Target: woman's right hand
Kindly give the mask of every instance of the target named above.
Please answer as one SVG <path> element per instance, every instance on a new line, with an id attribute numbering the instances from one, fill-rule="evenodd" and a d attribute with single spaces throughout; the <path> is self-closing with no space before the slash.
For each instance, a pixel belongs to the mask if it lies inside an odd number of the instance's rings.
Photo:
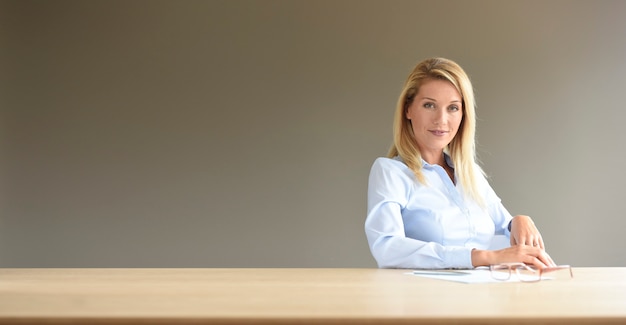
<path id="1" fill-rule="evenodd" d="M 557 266 L 552 259 L 544 249 L 527 245 L 516 245 L 504 249 L 492 251 L 482 250 L 478 250 L 476 249 L 472 251 L 472 262 L 475 267 L 480 266 L 488 266 L 494 264 L 517 262 L 520 262 L 540 268 Z"/>

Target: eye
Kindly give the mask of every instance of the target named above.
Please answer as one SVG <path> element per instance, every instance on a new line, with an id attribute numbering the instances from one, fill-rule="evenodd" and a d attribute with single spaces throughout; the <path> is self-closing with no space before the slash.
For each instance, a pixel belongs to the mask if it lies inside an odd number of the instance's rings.
<path id="1" fill-rule="evenodd" d="M 452 106 L 448 107 L 448 110 L 453 111 L 455 112 L 460 110 L 459 106 L 455 105 L 450 105 Z"/>
<path id="2" fill-rule="evenodd" d="M 430 109 L 435 108 L 435 104 L 431 102 L 427 102 L 423 104 L 424 109 L 425 108 L 429 108 Z"/>

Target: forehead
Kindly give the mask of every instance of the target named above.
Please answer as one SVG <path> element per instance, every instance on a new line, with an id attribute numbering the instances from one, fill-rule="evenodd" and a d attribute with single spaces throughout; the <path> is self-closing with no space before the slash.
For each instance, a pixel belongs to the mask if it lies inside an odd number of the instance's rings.
<path id="1" fill-rule="evenodd" d="M 452 83 L 446 80 L 440 79 L 426 79 L 420 86 L 417 95 L 419 97 L 428 97 L 433 99 L 454 101 L 455 100 L 460 101 L 462 97 L 455 87 Z"/>

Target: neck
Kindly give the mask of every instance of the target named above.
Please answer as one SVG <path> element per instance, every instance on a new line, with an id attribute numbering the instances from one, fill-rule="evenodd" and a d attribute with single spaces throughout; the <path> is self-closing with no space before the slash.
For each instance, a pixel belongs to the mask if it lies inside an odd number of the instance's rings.
<path id="1" fill-rule="evenodd" d="M 423 160 L 430 164 L 435 164 L 443 166 L 446 166 L 443 150 L 439 151 L 431 151 L 423 152 L 421 153 L 422 157 Z"/>

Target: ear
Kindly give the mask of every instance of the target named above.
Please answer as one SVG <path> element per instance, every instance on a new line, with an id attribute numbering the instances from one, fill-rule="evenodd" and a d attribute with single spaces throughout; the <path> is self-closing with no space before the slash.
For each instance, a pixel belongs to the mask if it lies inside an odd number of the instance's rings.
<path id="1" fill-rule="evenodd" d="M 410 106 L 411 106 L 413 98 L 410 96 L 406 96 L 404 100 L 403 111 L 404 109 L 405 119 L 406 117 L 409 121 L 411 119 L 408 115 Z"/>
<path id="2" fill-rule="evenodd" d="M 403 110 L 404 114 L 406 119 L 410 120 L 411 118 L 409 116 L 409 111 L 410 103 L 405 100 L 405 102 Z"/>

